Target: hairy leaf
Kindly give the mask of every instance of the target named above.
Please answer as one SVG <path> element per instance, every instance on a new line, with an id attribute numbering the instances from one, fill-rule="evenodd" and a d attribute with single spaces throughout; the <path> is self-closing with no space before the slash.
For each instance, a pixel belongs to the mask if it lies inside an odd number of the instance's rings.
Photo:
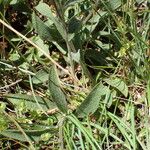
<path id="1" fill-rule="evenodd" d="M 113 79 L 113 78 L 109 79 L 105 79 L 104 81 L 108 84 L 117 89 L 126 97 L 128 96 L 128 88 L 126 84 L 125 85 L 124 81 L 118 78 Z"/>
<path id="2" fill-rule="evenodd" d="M 36 130 L 24 130 L 24 131 L 29 138 L 33 141 L 37 141 L 36 142 L 40 141 L 41 137 L 42 134 L 47 133 L 53 133 L 57 132 L 57 129 L 55 128 L 49 128 L 51 129 Z M 21 141 L 25 141 L 24 142 L 28 140 L 24 137 L 24 136 L 21 131 L 17 130 L 7 130 L 0 132 L 1 135 L 14 139 Z"/>
<path id="3" fill-rule="evenodd" d="M 106 85 L 105 87 L 102 83 L 100 83 L 96 85 L 86 98 L 77 109 L 76 112 L 76 114 L 80 116 L 81 117 L 83 117 L 91 113 L 94 113 L 97 109 L 98 108 L 101 97 L 102 96 L 106 94 L 107 89 Z"/>
<path id="4" fill-rule="evenodd" d="M 49 74 L 44 70 L 42 69 L 38 71 L 34 77 L 33 75 L 32 81 L 34 84 L 38 84 L 48 81 Z"/>
<path id="5" fill-rule="evenodd" d="M 43 2 L 39 3 L 39 5 L 35 7 L 37 11 L 38 11 L 43 15 L 49 18 L 54 24 L 61 35 L 65 40 L 66 38 L 66 33 L 62 23 L 61 24 L 61 20 L 60 22 L 59 19 L 55 16 L 53 14 L 49 6 L 45 3 L 41 3 Z"/>
<path id="6" fill-rule="evenodd" d="M 49 78 L 49 90 L 53 100 L 56 104 L 59 109 L 63 112 L 66 113 L 67 111 L 67 106 L 66 97 L 62 91 L 60 85 L 58 75 L 56 69 L 55 65 L 54 67 L 53 65 L 50 69 Z"/>
<path id="7" fill-rule="evenodd" d="M 8 94 L 4 96 L 9 100 L 7 101 L 9 101 L 13 104 L 15 105 L 19 105 L 22 101 L 24 103 L 27 109 L 35 110 L 39 109 L 39 107 L 36 102 L 33 96 L 32 95 L 22 94 Z M 36 98 L 40 106 L 45 110 L 56 108 L 56 105 L 52 102 L 47 99 L 42 98 L 38 96 L 36 96 Z"/>
<path id="8" fill-rule="evenodd" d="M 43 21 L 37 16 L 36 17 L 35 13 L 33 13 L 32 18 L 32 20 L 33 26 L 35 30 L 39 35 L 42 39 L 47 40 L 52 40 L 52 38 L 49 27 L 45 25 Z"/>

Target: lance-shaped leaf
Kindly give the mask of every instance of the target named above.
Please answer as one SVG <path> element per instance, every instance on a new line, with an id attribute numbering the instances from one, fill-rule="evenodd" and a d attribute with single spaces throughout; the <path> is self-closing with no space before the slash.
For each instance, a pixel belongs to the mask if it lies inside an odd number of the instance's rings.
<path id="1" fill-rule="evenodd" d="M 52 40 L 53 40 L 50 28 L 44 24 L 44 23 L 39 17 L 34 14 L 36 13 L 33 13 L 32 16 L 32 23 L 35 30 L 39 35 L 42 39 L 51 41 Z"/>
<path id="2" fill-rule="evenodd" d="M 58 132 L 58 129 L 53 127 L 49 129 L 35 130 L 24 130 L 24 131 L 26 134 L 30 139 L 30 140 L 35 141 L 37 142 L 41 140 L 41 135 L 46 134 L 44 133 L 48 133 L 52 134 Z M 21 141 L 27 141 L 27 140 L 24 135 L 23 135 L 21 131 L 17 130 L 13 130 L 9 129 L 10 130 L 7 130 L 0 132 L 0 135 L 2 135 L 6 137 L 7 137 Z"/>
<path id="3" fill-rule="evenodd" d="M 108 87 L 105 86 L 101 83 L 100 83 L 96 85 L 86 98 L 77 109 L 76 112 L 77 115 L 81 117 L 83 117 L 91 113 L 91 114 L 95 112 L 97 109 L 98 108 L 101 97 L 102 96 L 106 94 L 107 90 Z"/>
<path id="4" fill-rule="evenodd" d="M 3 97 L 8 98 L 6 99 L 14 105 L 18 105 L 22 103 L 24 104 L 26 108 L 33 110 L 35 110 L 40 109 L 35 100 L 33 96 L 32 95 L 22 94 L 5 94 L 7 95 L 3 95 Z M 55 103 L 47 99 L 37 96 L 36 97 L 36 98 L 39 104 L 42 108 L 42 109 L 47 110 L 56 108 L 56 107 Z"/>
<path id="5" fill-rule="evenodd" d="M 58 76 L 56 69 L 55 65 L 54 67 L 53 65 L 50 69 L 49 80 L 49 89 L 51 96 L 53 100 L 56 104 L 59 109 L 63 112 L 66 113 L 67 111 L 67 104 L 66 97 L 61 88 L 61 87 Z"/>
<path id="6" fill-rule="evenodd" d="M 63 38 L 64 39 L 66 39 L 66 32 L 64 27 L 62 23 L 57 17 L 58 16 L 54 16 L 49 6 L 45 3 L 40 2 L 35 8 L 35 9 L 41 13 L 43 15 L 49 18 L 54 24 L 59 32 Z"/>
<path id="7" fill-rule="evenodd" d="M 113 78 L 115 79 L 112 78 L 110 79 L 106 79 L 104 80 L 105 82 L 118 90 L 126 97 L 128 96 L 128 88 L 124 81 L 118 78 Z"/>
<path id="8" fill-rule="evenodd" d="M 125 2 L 126 4 L 126 0 L 112 0 L 114 1 L 110 0 L 108 3 L 108 4 L 112 10 L 115 10 L 122 6 Z"/>
<path id="9" fill-rule="evenodd" d="M 32 21 L 33 27 L 38 34 L 42 40 L 51 41 L 49 42 L 54 41 L 58 41 L 62 39 L 62 38 L 58 31 L 54 28 L 51 27 L 53 26 L 50 26 L 43 21 L 34 13 L 32 15 Z"/>

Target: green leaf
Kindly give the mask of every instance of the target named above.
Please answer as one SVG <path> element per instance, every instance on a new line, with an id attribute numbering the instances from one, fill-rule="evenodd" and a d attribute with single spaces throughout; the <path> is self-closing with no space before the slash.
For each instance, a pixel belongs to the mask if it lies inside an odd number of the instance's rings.
<path id="1" fill-rule="evenodd" d="M 0 113 L 0 132 L 1 132 L 7 129 L 9 124 L 6 117 L 3 113 Z"/>
<path id="2" fill-rule="evenodd" d="M 11 0 L 10 4 L 13 5 L 17 4 L 18 0 Z"/>
<path id="3" fill-rule="evenodd" d="M 50 69 L 49 78 L 49 90 L 51 94 L 53 100 L 56 104 L 59 109 L 63 112 L 66 113 L 67 111 L 67 104 L 66 97 L 62 91 L 61 89 L 59 80 L 58 75 L 56 69 L 55 65 L 54 67 L 53 65 Z"/>
<path id="4" fill-rule="evenodd" d="M 74 17 L 73 18 L 69 20 L 68 25 L 68 32 L 71 33 L 75 33 L 79 32 L 82 26 L 81 25 L 81 21 Z"/>
<path id="5" fill-rule="evenodd" d="M 110 0 L 109 4 L 111 9 L 114 10 L 118 8 L 123 4 L 122 1 L 123 0 L 112 0 L 114 1 Z"/>
<path id="6" fill-rule="evenodd" d="M 85 0 L 70 0 L 66 2 L 65 7 L 67 8 L 73 5 L 73 6 L 79 4 L 80 2 L 80 4 Z"/>
<path id="7" fill-rule="evenodd" d="M 40 48 L 44 49 L 44 50 L 47 54 L 48 56 L 49 54 L 49 48 L 48 44 L 45 44 L 43 40 L 39 37 L 38 36 L 33 39 L 34 43 L 40 47 Z M 44 56 L 43 55 L 43 53 L 39 51 L 38 50 L 36 55 L 38 55 L 38 57 Z"/>
<path id="8" fill-rule="evenodd" d="M 113 94 L 114 94 L 108 87 L 106 90 L 106 94 L 104 102 L 107 106 L 109 108 L 112 104 L 113 98 Z"/>
<path id="9" fill-rule="evenodd" d="M 53 133 L 57 132 L 57 129 L 55 128 L 49 128 L 51 129 L 37 130 L 24 130 L 24 131 L 31 140 L 34 141 L 38 142 L 39 141 L 43 139 L 41 139 L 41 135 L 42 135 L 46 133 Z M 17 130 L 7 130 L 0 132 L 0 134 L 6 137 L 7 137 L 21 141 L 22 141 L 26 142 L 27 140 L 24 136 L 21 131 Z"/>
<path id="10" fill-rule="evenodd" d="M 15 105 L 19 105 L 21 102 L 25 102 L 24 103 L 27 109 L 35 110 L 39 109 L 39 107 L 36 102 L 33 96 L 32 95 L 20 94 L 8 94 L 3 96 L 6 97 L 8 100 L 9 101 L 13 104 Z M 52 102 L 50 100 L 42 98 L 38 96 L 36 96 L 36 98 L 39 104 L 43 109 L 44 110 L 46 111 L 47 110 L 56 108 L 56 105 Z"/>
<path id="11" fill-rule="evenodd" d="M 79 51 L 75 53 L 71 52 L 72 58 L 75 62 L 79 63 L 80 61 L 80 50 L 77 50 Z"/>
<path id="12" fill-rule="evenodd" d="M 128 88 L 126 84 L 123 82 L 125 81 L 123 81 L 119 78 L 114 78 L 116 79 L 110 78 L 112 79 L 106 79 L 104 80 L 105 82 L 118 90 L 126 97 L 128 96 Z"/>
<path id="13" fill-rule="evenodd" d="M 34 84 L 38 84 L 43 83 L 47 81 L 48 81 L 49 74 L 47 73 L 48 72 L 42 69 L 38 71 L 35 76 L 32 77 L 32 81 Z"/>
<path id="14" fill-rule="evenodd" d="M 102 96 L 106 94 L 107 89 L 106 85 L 105 87 L 102 83 L 100 83 L 96 85 L 86 98 L 77 109 L 76 112 L 76 114 L 80 116 L 81 117 L 83 117 L 91 113 L 94 113 L 97 109 L 98 108 L 101 97 Z"/>
<path id="15" fill-rule="evenodd" d="M 33 13 L 32 16 L 32 21 L 33 27 L 35 30 L 39 35 L 42 40 L 51 41 L 49 42 L 57 41 L 57 42 L 62 40 L 62 38 L 60 34 L 57 30 L 57 29 L 53 27 L 54 26 L 48 24 L 49 19 L 47 22 L 43 22 L 39 17 L 34 14 L 36 13 Z"/>
<path id="16" fill-rule="evenodd" d="M 63 25 L 59 19 L 55 16 L 53 14 L 49 6 L 45 3 L 40 2 L 35 8 L 35 9 L 41 13 L 43 15 L 49 18 L 54 24 L 59 32 L 63 38 L 64 39 L 66 39 L 67 35 L 66 34 L 65 27 L 64 29 Z"/>
<path id="17" fill-rule="evenodd" d="M 85 26 L 89 31 L 91 33 L 95 30 L 96 26 L 100 23 L 98 22 L 101 22 L 101 19 L 102 21 L 107 14 L 107 12 L 103 11 L 99 10 L 101 11 L 96 12 L 98 13 L 94 15 L 89 19 L 91 20 L 88 20 L 88 22 Z M 82 22 L 86 23 L 85 20 Z"/>
<path id="18" fill-rule="evenodd" d="M 147 90 L 146 93 L 147 91 L 147 96 L 148 106 L 150 106 L 150 79 L 147 84 Z"/>
<path id="19" fill-rule="evenodd" d="M 59 43 L 54 41 L 53 43 L 61 53 L 65 55 L 67 53 L 66 46 L 65 47 L 64 43 Z"/>
<path id="20" fill-rule="evenodd" d="M 36 13 L 33 13 L 32 16 L 32 20 L 33 26 L 35 30 L 43 40 L 48 40 L 49 41 L 53 40 L 52 36 L 50 35 L 52 35 L 50 31 L 50 28 L 44 24 L 44 23 L 39 17 L 34 14 Z"/>
<path id="21" fill-rule="evenodd" d="M 12 0 L 2 0 L 3 4 L 5 5 L 9 5 Z"/>

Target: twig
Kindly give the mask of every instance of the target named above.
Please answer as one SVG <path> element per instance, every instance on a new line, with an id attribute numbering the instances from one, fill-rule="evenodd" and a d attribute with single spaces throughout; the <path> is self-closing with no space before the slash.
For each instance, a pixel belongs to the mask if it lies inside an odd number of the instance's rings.
<path id="1" fill-rule="evenodd" d="M 0 87 L 0 90 L 6 89 L 17 84 L 18 83 L 22 81 L 22 79 L 20 79 L 8 85 L 6 85 L 2 87 Z"/>
<path id="2" fill-rule="evenodd" d="M 54 64 L 59 68 L 65 72 L 66 73 L 70 75 L 71 77 L 71 75 L 68 70 L 65 69 L 60 65 L 52 58 L 51 57 L 50 55 L 46 53 L 43 49 L 38 46 L 29 39 L 20 33 L 12 27 L 6 23 L 2 20 L 0 18 L 0 23 L 2 24 L 15 33 L 22 38 L 28 42 L 37 49 L 41 52 Z"/>
<path id="3" fill-rule="evenodd" d="M 8 114 L 8 113 L 4 111 L 3 113 L 6 115 L 4 116 L 6 116 L 13 122 L 23 135 L 26 139 L 30 145 L 30 146 L 32 150 L 36 150 L 34 147 L 32 142 L 28 136 L 22 128 L 15 119 L 16 118 L 14 118 Z"/>

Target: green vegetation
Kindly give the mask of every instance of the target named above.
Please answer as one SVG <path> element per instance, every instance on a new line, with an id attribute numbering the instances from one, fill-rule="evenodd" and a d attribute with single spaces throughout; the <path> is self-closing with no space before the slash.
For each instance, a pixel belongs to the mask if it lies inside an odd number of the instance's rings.
<path id="1" fill-rule="evenodd" d="M 0 0 L 0 149 L 5 150 L 23 150 L 27 149 L 36 150 L 66 150 L 149 150 L 150 146 L 150 58 L 149 37 L 150 15 L 149 11 L 150 1 L 142 0 L 52 0 L 48 1 L 44 0 L 39 1 L 35 0 Z"/>

